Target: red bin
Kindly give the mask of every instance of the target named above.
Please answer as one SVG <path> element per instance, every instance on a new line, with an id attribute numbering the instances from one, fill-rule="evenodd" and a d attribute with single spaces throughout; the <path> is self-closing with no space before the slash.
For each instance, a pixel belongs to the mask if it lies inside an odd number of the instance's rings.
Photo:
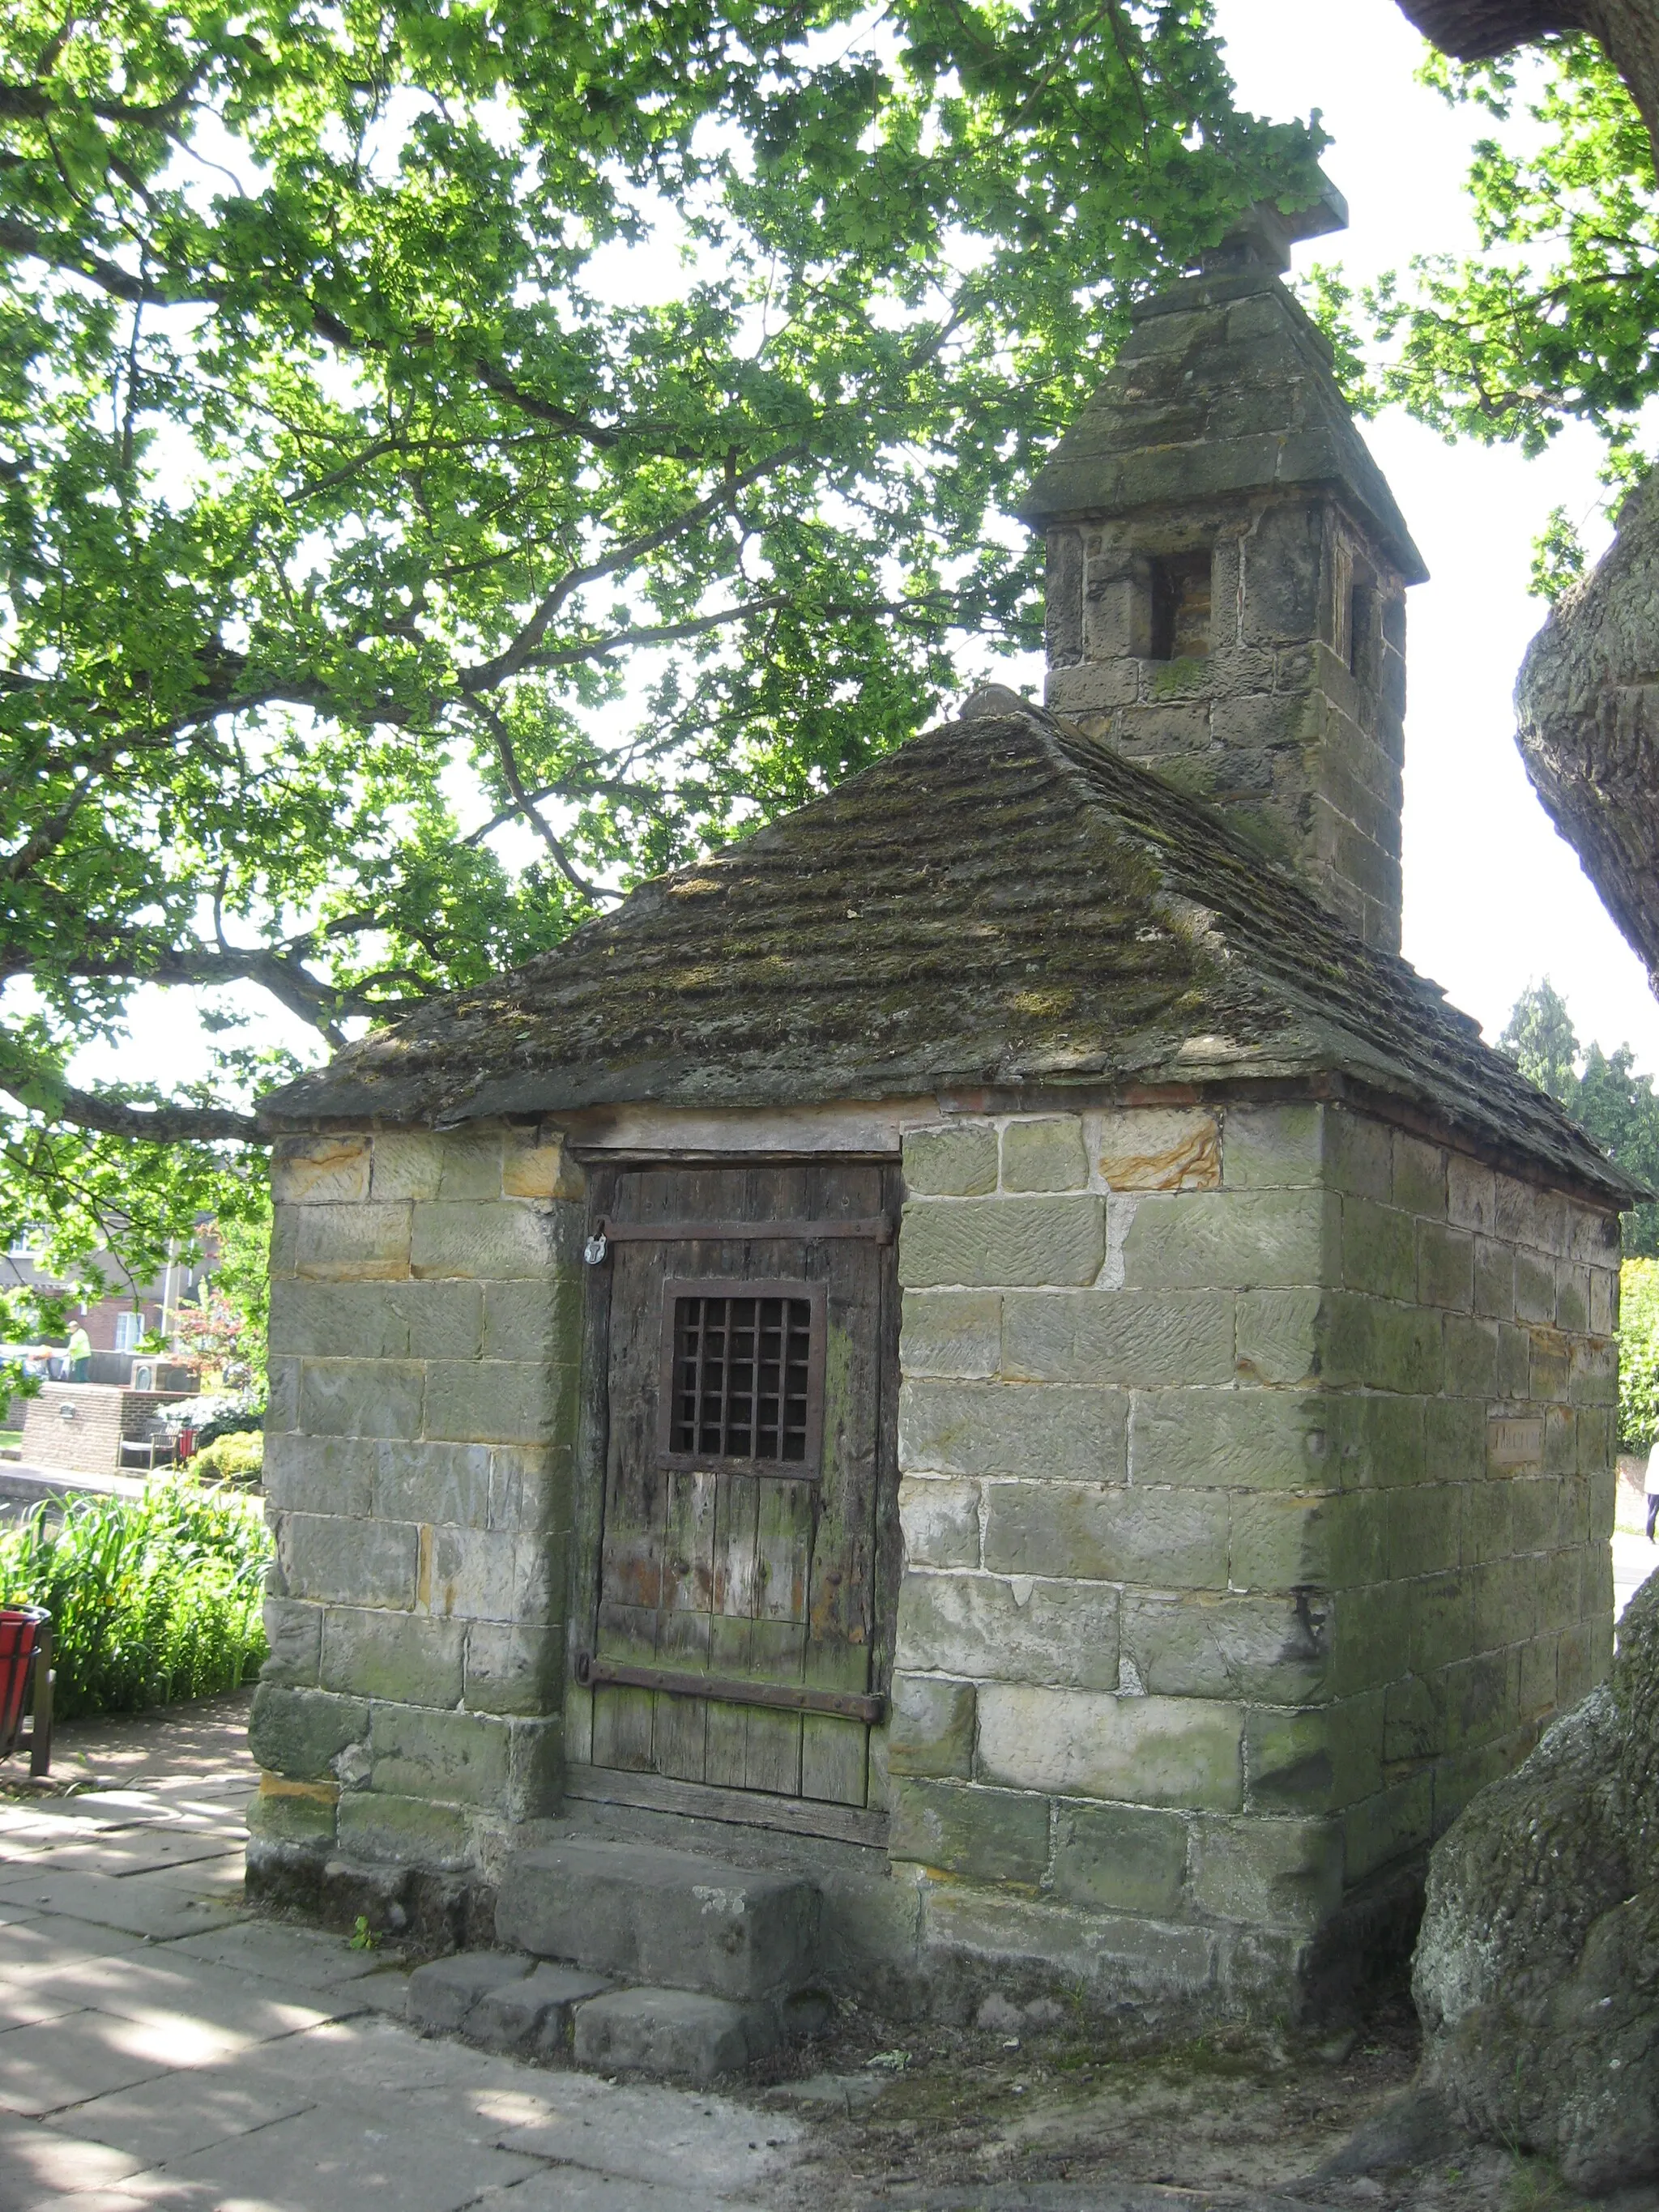
<path id="1" fill-rule="evenodd" d="M 50 1748 L 51 1712 L 51 1644 L 50 1616 L 43 1607 L 0 1607 L 0 1759 L 9 1756 L 21 1745 L 31 1751 L 31 1773 L 47 1772 Z M 31 1674 L 34 1674 L 33 1727 L 27 1735 L 21 1729 Z"/>

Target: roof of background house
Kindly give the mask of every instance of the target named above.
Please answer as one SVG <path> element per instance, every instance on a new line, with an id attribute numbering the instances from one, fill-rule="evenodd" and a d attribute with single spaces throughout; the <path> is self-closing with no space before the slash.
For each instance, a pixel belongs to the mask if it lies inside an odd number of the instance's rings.
<path id="1" fill-rule="evenodd" d="M 1272 489 L 1327 488 L 1346 496 L 1370 524 L 1408 584 L 1425 580 L 1428 573 L 1395 499 L 1357 428 L 1337 384 L 1330 346 L 1270 268 L 1246 248 L 1235 265 L 1175 283 L 1142 305 L 1098 394 L 1066 433 L 1018 506 L 1022 519 L 1035 526 L 1071 515 L 1111 516 Z"/>
<path id="2" fill-rule="evenodd" d="M 1401 959 L 1367 949 L 1206 807 L 1073 728 L 1006 695 L 915 739 L 827 795 L 710 859 L 653 881 L 516 973 L 434 1000 L 261 1102 L 266 1127 L 439 1122 L 641 1101 L 689 1106 L 816 1103 L 984 1085 L 1184 1085 L 1329 1077 L 1399 1100 L 1485 1151 L 1628 1203 L 1635 1187 L 1438 992 Z"/>

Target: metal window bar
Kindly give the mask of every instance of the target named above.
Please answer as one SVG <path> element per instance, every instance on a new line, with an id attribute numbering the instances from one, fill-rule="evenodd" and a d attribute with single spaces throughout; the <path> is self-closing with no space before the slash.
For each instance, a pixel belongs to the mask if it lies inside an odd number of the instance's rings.
<path id="1" fill-rule="evenodd" d="M 801 1462 L 807 1457 L 812 1310 L 808 1299 L 783 1297 L 734 1297 L 683 1294 L 675 1301 L 673 1375 L 674 1408 L 669 1448 L 676 1454 L 696 1453 L 723 1459 Z"/>

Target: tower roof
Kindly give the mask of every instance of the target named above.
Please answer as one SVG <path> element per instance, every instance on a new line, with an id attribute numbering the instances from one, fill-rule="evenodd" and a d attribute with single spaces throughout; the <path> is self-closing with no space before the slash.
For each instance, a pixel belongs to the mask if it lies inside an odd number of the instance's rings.
<path id="1" fill-rule="evenodd" d="M 441 1123 L 628 1102 L 760 1107 L 991 1086 L 1177 1085 L 1336 1078 L 1335 1088 L 1392 1096 L 1489 1154 L 1626 1201 L 1632 1188 L 1565 1115 L 1402 960 L 1367 949 L 1205 806 L 1041 709 L 988 699 L 970 718 L 927 732 L 821 799 L 709 860 L 654 881 L 518 972 L 432 1002 L 261 1102 L 266 1128 Z"/>
<path id="2" fill-rule="evenodd" d="M 1356 508 L 1408 584 L 1425 580 L 1428 572 L 1381 472 L 1364 446 L 1335 380 L 1332 351 L 1321 333 L 1265 261 L 1246 252 L 1235 264 L 1181 281 L 1142 305 L 1101 392 L 1058 445 L 1018 507 L 1033 527 L 1070 516 L 1118 517 L 1151 507 L 1198 503 L 1290 487 L 1333 490 Z"/>

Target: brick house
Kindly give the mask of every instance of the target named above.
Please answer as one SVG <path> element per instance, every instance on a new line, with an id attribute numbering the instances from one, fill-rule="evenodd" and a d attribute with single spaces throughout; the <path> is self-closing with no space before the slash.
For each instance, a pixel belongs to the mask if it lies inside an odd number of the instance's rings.
<path id="1" fill-rule="evenodd" d="M 1338 394 L 1324 345 L 1280 283 L 1285 232 L 1269 222 L 1144 308 L 1106 386 L 1024 503 L 1050 556 L 1048 709 L 999 693 L 719 857 L 653 883 L 524 970 L 434 1004 L 265 1102 L 276 1178 L 267 1483 L 279 1553 L 252 1742 L 267 1777 L 251 1821 L 250 1879 L 268 1894 L 380 1902 L 503 1941 L 637 1982 L 716 1987 L 657 1927 L 717 1864 L 795 1895 L 799 1925 L 748 1999 L 822 1981 L 965 2016 L 992 1991 L 1205 2014 L 1317 2006 L 1403 1935 L 1428 1842 L 1607 1666 L 1620 1176 L 1398 953 L 1405 589 L 1423 567 Z M 634 1881 L 626 1938 L 604 1900 Z"/>

